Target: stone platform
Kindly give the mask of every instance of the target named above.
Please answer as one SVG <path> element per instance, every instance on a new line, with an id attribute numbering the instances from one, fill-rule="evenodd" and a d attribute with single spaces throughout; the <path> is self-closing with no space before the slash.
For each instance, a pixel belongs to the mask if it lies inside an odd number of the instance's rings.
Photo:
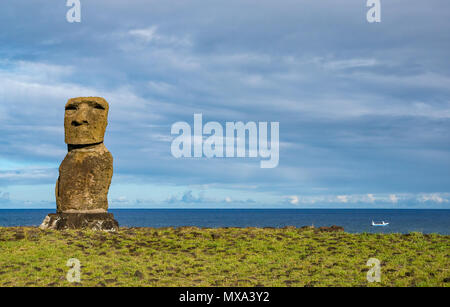
<path id="1" fill-rule="evenodd" d="M 112 232 L 117 231 L 119 227 L 118 222 L 114 218 L 113 213 L 60 213 L 48 214 L 45 218 L 42 223 L 39 227 L 41 229 L 52 229 L 56 230 L 77 229 L 88 229 Z"/>

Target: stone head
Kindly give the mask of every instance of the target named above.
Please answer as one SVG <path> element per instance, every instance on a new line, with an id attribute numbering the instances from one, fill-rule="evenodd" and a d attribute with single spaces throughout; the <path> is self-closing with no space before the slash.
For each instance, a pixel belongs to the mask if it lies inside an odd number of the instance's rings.
<path id="1" fill-rule="evenodd" d="M 103 142 L 105 132 L 107 124 L 107 119 L 109 106 L 106 100 L 100 97 L 79 97 L 75 98 L 69 99 L 65 107 L 65 116 L 64 120 L 65 136 L 65 143 L 73 145 L 91 144 Z"/>

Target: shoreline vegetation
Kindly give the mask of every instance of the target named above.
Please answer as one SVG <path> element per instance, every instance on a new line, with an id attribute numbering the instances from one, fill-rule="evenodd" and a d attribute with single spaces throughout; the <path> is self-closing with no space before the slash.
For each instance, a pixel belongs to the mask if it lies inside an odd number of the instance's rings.
<path id="1" fill-rule="evenodd" d="M 450 235 L 412 233 L 406 234 L 353 234 L 344 232 L 342 228 L 337 226 L 316 228 L 307 226 L 299 228 L 294 227 L 274 228 L 199 228 L 195 227 L 161 228 L 122 228 L 113 233 L 88 230 L 70 230 L 64 231 L 42 230 L 36 227 L 0 227 L 0 286 L 242 286 L 246 287 L 263 286 L 371 286 L 450 286 Z M 367 274 L 370 267 L 366 265 L 369 258 L 378 258 L 381 263 L 381 282 L 368 283 Z M 70 258 L 79 259 L 81 266 L 81 279 L 79 283 L 69 283 L 65 276 L 71 268 L 66 265 Z"/>

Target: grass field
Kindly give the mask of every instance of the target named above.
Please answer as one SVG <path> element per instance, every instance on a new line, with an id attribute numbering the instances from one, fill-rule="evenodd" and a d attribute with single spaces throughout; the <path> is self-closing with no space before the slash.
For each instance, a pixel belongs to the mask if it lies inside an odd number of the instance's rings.
<path id="1" fill-rule="evenodd" d="M 0 228 L 0 286 L 446 286 L 450 286 L 449 257 L 449 236 L 414 233 L 404 235 L 398 234 L 350 234 L 343 232 L 332 232 L 309 228 L 300 229 L 291 227 L 281 229 L 265 228 L 240 228 L 202 229 L 193 227 L 171 228 L 122 228 L 116 234 L 91 231 L 45 231 L 30 227 Z M 381 282 L 369 283 L 366 278 L 369 267 L 365 265 L 371 256 L 381 260 Z M 66 265 L 69 258 L 78 258 L 81 264 L 81 283 L 69 283 L 65 277 L 70 268 Z"/>

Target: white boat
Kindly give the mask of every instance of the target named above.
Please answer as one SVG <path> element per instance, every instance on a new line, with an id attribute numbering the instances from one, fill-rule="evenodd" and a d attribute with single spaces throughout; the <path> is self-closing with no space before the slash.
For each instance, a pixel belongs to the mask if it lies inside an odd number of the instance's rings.
<path id="1" fill-rule="evenodd" d="M 383 223 L 375 223 L 373 220 L 372 222 L 372 226 L 386 226 L 390 224 L 388 223 L 387 223 L 383 221 L 381 222 Z"/>

